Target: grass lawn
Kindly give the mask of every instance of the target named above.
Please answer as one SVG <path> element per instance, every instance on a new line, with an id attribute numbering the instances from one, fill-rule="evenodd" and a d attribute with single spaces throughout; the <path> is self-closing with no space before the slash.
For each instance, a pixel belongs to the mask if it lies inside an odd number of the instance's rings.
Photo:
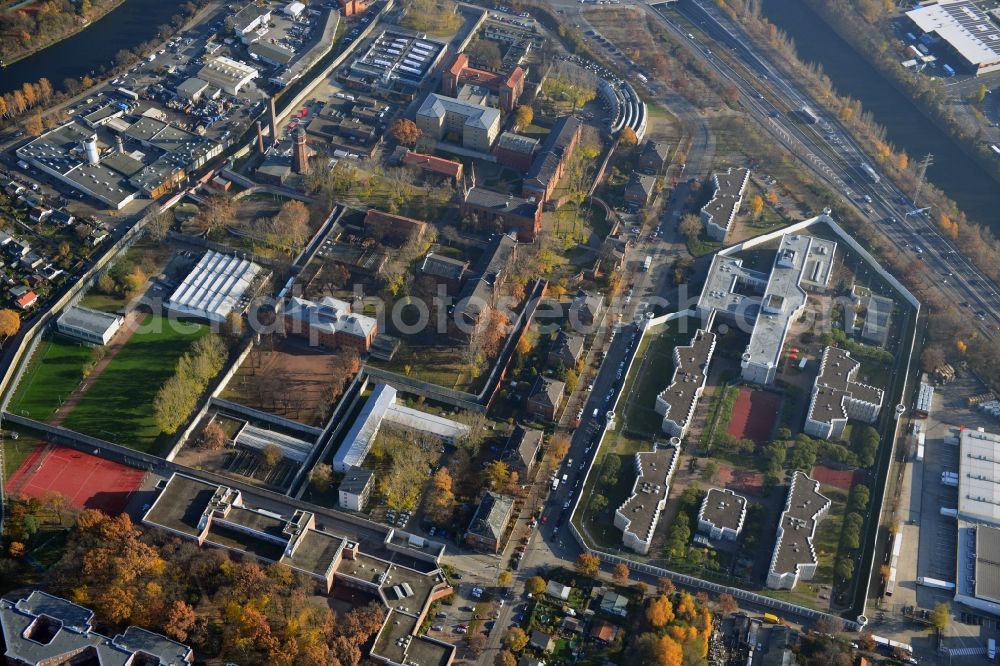
<path id="1" fill-rule="evenodd" d="M 636 353 L 642 359 L 637 372 L 629 373 L 631 385 L 627 385 L 627 402 L 624 410 L 625 422 L 624 428 L 631 434 L 652 438 L 658 436 L 666 438 L 661 429 L 662 417 L 655 410 L 656 396 L 668 386 L 674 369 L 673 350 L 679 344 L 687 344 L 696 329 L 696 322 L 690 321 L 685 333 L 678 333 L 679 322 L 670 322 L 659 335 L 646 334 Z"/>
<path id="2" fill-rule="evenodd" d="M 22 435 L 16 440 L 10 439 L 9 434 L 4 437 L 3 445 L 4 451 L 4 478 L 9 479 L 12 474 L 16 471 L 38 446 L 42 445 L 42 441 L 34 437 Z"/>
<path id="3" fill-rule="evenodd" d="M 194 340 L 208 333 L 208 327 L 186 323 L 182 326 L 154 315 L 136 332 L 95 381 L 64 422 L 65 427 L 105 439 L 146 452 L 159 453 L 170 438 L 162 435 L 154 422 L 152 405 L 155 395 L 166 380 L 173 375 L 177 361 Z"/>
<path id="4" fill-rule="evenodd" d="M 86 307 L 105 312 L 118 312 L 124 310 L 127 304 L 127 299 L 100 293 L 95 289 L 90 289 L 83 297 L 80 302 L 80 305 Z"/>
<path id="5" fill-rule="evenodd" d="M 78 385 L 83 377 L 83 369 L 91 359 L 92 351 L 90 347 L 55 336 L 44 339 L 40 344 L 18 386 L 10 405 L 10 411 L 15 414 L 26 416 L 43 421 L 50 417 L 59 406 L 61 400 L 66 398 Z"/>
<path id="6" fill-rule="evenodd" d="M 461 349 L 445 347 L 410 347 L 404 344 L 390 363 L 372 363 L 377 367 L 408 376 L 440 386 L 460 391 L 475 392 L 480 388 L 480 377 L 473 376 L 468 365 L 462 357 Z"/>

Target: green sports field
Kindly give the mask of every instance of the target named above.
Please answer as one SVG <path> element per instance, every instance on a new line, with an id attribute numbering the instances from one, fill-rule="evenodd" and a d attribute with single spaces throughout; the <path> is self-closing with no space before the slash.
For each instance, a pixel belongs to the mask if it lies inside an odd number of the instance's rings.
<path id="1" fill-rule="evenodd" d="M 153 420 L 153 400 L 160 387 L 174 372 L 179 357 L 190 348 L 193 341 L 209 332 L 207 326 L 177 323 L 158 316 L 149 317 L 112 360 L 62 423 L 65 427 L 142 451 L 157 454 L 167 445 L 168 438 L 161 435 Z"/>
<path id="2" fill-rule="evenodd" d="M 44 421 L 51 417 L 60 404 L 81 383 L 83 370 L 91 358 L 92 350 L 87 346 L 57 337 L 49 337 L 41 341 L 20 382 L 9 407 L 11 413 Z"/>

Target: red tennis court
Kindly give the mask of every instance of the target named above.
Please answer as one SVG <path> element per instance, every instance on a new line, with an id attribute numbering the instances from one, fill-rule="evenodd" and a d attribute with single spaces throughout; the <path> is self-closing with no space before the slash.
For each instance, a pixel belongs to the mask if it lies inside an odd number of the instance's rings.
<path id="1" fill-rule="evenodd" d="M 778 416 L 781 400 L 779 395 L 768 391 L 752 390 L 745 387 L 740 387 L 727 430 L 728 434 L 740 439 L 749 439 L 760 445 L 770 441 L 775 422 Z"/>
<path id="2" fill-rule="evenodd" d="M 11 477 L 8 484 L 10 494 L 42 498 L 46 493 L 54 491 L 66 497 L 70 505 L 76 509 L 93 508 L 100 509 L 112 515 L 120 513 L 124 508 L 130 496 L 141 484 L 144 472 L 140 470 L 73 449 L 56 446 L 40 446 Z"/>
<path id="3" fill-rule="evenodd" d="M 822 465 L 815 465 L 812 470 L 811 476 L 815 480 L 824 485 L 829 485 L 849 491 L 860 479 L 860 472 L 853 470 L 846 470 L 836 469 Z"/>

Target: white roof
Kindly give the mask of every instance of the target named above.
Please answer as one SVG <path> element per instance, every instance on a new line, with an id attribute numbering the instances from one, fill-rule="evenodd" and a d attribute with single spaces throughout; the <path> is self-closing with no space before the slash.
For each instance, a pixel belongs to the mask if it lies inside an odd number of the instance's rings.
<path id="1" fill-rule="evenodd" d="M 343 470 L 349 467 L 360 467 L 381 425 L 382 420 L 386 412 L 395 400 L 396 390 L 391 386 L 378 383 L 348 432 L 334 457 L 334 469 Z"/>
<path id="2" fill-rule="evenodd" d="M 318 302 L 312 301 L 298 297 L 292 297 L 285 309 L 285 314 L 308 324 L 310 328 L 331 333 L 341 332 L 364 338 L 369 337 L 378 322 L 375 318 L 351 312 L 351 305 L 344 301 L 330 297 L 325 297 Z"/>
<path id="3" fill-rule="evenodd" d="M 298 16 L 305 9 L 305 5 L 302 2 L 296 1 L 292 2 L 284 7 L 283 11 L 286 15 L 293 16 Z"/>
<path id="4" fill-rule="evenodd" d="M 1000 526 L 1000 435 L 971 429 L 966 429 L 961 432 L 959 471 L 959 497 L 958 508 L 960 516 L 971 521 L 984 522 Z"/>
<path id="5" fill-rule="evenodd" d="M 312 444 L 303 440 L 281 433 L 253 426 L 248 423 L 240 430 L 235 440 L 237 444 L 258 450 L 263 450 L 269 443 L 277 446 L 282 452 L 284 458 L 297 462 L 303 462 L 312 448 Z"/>
<path id="6" fill-rule="evenodd" d="M 241 301 L 256 277 L 263 269 L 251 261 L 234 256 L 222 254 L 209 249 L 170 297 L 166 304 L 168 308 L 177 312 L 214 321 L 224 321 L 227 315 L 243 305 Z"/>
<path id="7" fill-rule="evenodd" d="M 926 33 L 933 33 L 949 43 L 962 57 L 975 66 L 985 66 L 1000 62 L 1000 30 L 993 24 L 988 15 L 970 0 L 940 0 L 939 4 L 930 5 L 909 11 L 907 15 L 919 29 Z"/>

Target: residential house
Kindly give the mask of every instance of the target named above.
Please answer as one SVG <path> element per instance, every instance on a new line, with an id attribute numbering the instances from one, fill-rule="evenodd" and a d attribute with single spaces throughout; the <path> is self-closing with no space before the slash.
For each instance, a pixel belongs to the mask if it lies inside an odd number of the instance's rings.
<path id="1" fill-rule="evenodd" d="M 490 491 L 486 491 L 465 534 L 465 540 L 471 547 L 491 553 L 498 553 L 501 546 L 501 541 L 513 511 L 515 498 Z"/>
<path id="2" fill-rule="evenodd" d="M 628 203 L 640 207 L 648 205 L 654 196 L 656 181 L 655 177 L 641 173 L 637 171 L 633 171 L 624 191 L 624 200 Z"/>
<path id="3" fill-rule="evenodd" d="M 565 382 L 539 376 L 528 398 L 526 408 L 528 413 L 533 416 L 548 421 L 554 421 L 557 412 L 562 402 L 565 389 Z"/>
<path id="4" fill-rule="evenodd" d="M 534 648 L 546 653 L 550 653 L 554 651 L 555 647 L 555 640 L 548 634 L 539 630 L 533 630 L 530 638 L 529 645 Z"/>
<path id="5" fill-rule="evenodd" d="M 506 445 L 505 461 L 511 471 L 517 471 L 522 480 L 526 479 L 535 466 L 542 442 L 544 434 L 541 430 L 515 425 Z"/>
<path id="6" fill-rule="evenodd" d="M 601 597 L 600 610 L 604 613 L 620 617 L 626 617 L 628 613 L 629 598 L 613 590 L 609 590 Z"/>
<path id="7" fill-rule="evenodd" d="M 616 638 L 619 631 L 619 627 L 603 620 L 598 620 L 593 623 L 591 627 L 590 635 L 593 640 L 605 644 L 611 644 Z"/>
<path id="8" fill-rule="evenodd" d="M 550 367 L 557 367 L 561 364 L 565 369 L 575 369 L 583 355 L 585 340 L 584 336 L 560 330 L 556 335 L 548 351 L 547 362 Z"/>
<path id="9" fill-rule="evenodd" d="M 546 595 L 562 601 L 567 601 L 573 588 L 552 580 L 547 582 Z"/>
<path id="10" fill-rule="evenodd" d="M 11 288 L 8 292 L 9 296 L 17 307 L 22 310 L 27 310 L 35 304 L 38 298 L 36 293 L 23 285 L 18 285 Z"/>
<path id="11" fill-rule="evenodd" d="M 600 294 L 593 294 L 581 291 L 576 297 L 570 307 L 570 321 L 574 326 L 578 325 L 583 328 L 592 329 L 600 325 L 604 312 L 604 297 Z"/>
<path id="12" fill-rule="evenodd" d="M 655 174 L 660 174 L 664 169 L 667 164 L 669 153 L 669 145 L 663 142 L 658 142 L 651 139 L 646 141 L 637 161 L 637 167 L 646 173 Z"/>

